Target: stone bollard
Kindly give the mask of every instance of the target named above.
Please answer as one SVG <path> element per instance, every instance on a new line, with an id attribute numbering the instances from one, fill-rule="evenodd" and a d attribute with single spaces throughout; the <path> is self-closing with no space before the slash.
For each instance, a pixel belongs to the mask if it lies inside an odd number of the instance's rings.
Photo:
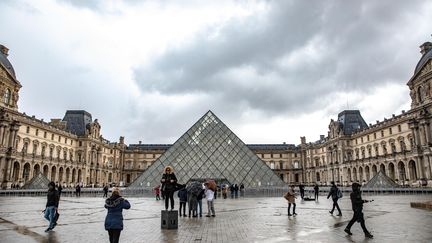
<path id="1" fill-rule="evenodd" d="M 161 213 L 161 228 L 164 229 L 177 229 L 178 227 L 178 211 L 176 210 L 169 211 L 167 210 L 162 210 Z"/>

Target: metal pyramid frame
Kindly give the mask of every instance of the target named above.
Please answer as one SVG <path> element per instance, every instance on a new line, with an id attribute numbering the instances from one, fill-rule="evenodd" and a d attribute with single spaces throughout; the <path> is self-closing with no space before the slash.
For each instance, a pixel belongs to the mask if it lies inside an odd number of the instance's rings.
<path id="1" fill-rule="evenodd" d="M 48 189 L 48 184 L 50 181 L 49 179 L 40 172 L 37 174 L 22 187 L 25 189 Z"/>
<path id="2" fill-rule="evenodd" d="M 285 187 L 286 185 L 270 168 L 270 167 L 253 152 L 211 111 L 209 111 L 202 117 L 144 172 L 131 183 L 129 189 L 151 188 L 160 184 L 160 180 L 165 166 L 172 166 L 180 184 L 185 184 L 191 180 L 208 179 L 215 179 L 218 181 L 224 181 L 232 184 L 236 183 L 239 184 L 243 183 L 245 187 L 253 188 L 266 187 Z"/>
<path id="3" fill-rule="evenodd" d="M 363 187 L 366 188 L 396 188 L 400 186 L 395 182 L 393 180 L 380 170 L 377 174 L 368 181 Z"/>

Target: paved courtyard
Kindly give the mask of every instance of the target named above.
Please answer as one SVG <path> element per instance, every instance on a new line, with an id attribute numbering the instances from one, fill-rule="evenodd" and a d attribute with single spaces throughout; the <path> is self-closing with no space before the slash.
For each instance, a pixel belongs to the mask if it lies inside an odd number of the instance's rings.
<path id="1" fill-rule="evenodd" d="M 160 230 L 160 211 L 162 207 L 162 201 L 158 202 L 151 198 L 129 198 L 132 208 L 124 212 L 124 223 L 125 227 L 120 238 L 121 242 L 308 242 L 432 242 L 432 211 L 411 208 L 408 204 L 412 201 L 429 201 L 432 196 L 401 195 L 397 196 L 382 196 L 364 196 L 376 201 L 365 206 L 366 224 L 376 238 L 371 240 L 365 239 L 359 225 L 355 224 L 352 229 L 354 235 L 349 237 L 342 231 L 352 215 L 349 198 L 345 196 L 340 203 L 343 213 L 343 217 L 331 216 L 328 212 L 331 202 L 322 195 L 319 202 L 309 201 L 302 202 L 297 200 L 297 217 L 288 217 L 285 198 L 263 198 L 217 199 L 215 205 L 217 216 L 213 218 L 179 218 L 179 230 Z M 61 199 L 59 224 L 52 233 L 44 233 L 47 225 L 41 212 L 44 208 L 46 198 L 38 197 L 0 197 L 0 242 L 108 242 L 108 237 L 103 225 L 106 212 L 104 208 L 104 198 L 84 197 L 79 198 L 65 197 Z"/>

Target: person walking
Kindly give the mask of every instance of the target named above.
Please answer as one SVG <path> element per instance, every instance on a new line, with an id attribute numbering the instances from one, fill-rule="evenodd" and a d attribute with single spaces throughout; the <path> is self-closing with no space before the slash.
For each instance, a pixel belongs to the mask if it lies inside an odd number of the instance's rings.
<path id="1" fill-rule="evenodd" d="M 299 187 L 300 195 L 302 200 L 304 200 L 305 189 L 304 185 L 300 184 Z"/>
<path id="2" fill-rule="evenodd" d="M 188 199 L 188 193 L 185 187 L 183 187 L 178 191 L 177 195 L 179 199 L 179 215 L 181 218 L 182 214 L 182 208 L 183 210 L 183 216 L 186 216 L 186 203 Z"/>
<path id="3" fill-rule="evenodd" d="M 287 192 L 284 196 L 284 197 L 288 202 L 288 216 L 293 216 L 297 215 L 295 211 L 296 207 L 295 199 L 297 198 L 295 196 L 294 185 L 291 185 Z M 293 205 L 293 212 L 292 214 L 290 213 L 291 205 Z"/>
<path id="4" fill-rule="evenodd" d="M 81 189 L 80 185 L 78 183 L 75 188 L 75 192 L 77 197 L 80 197 Z"/>
<path id="5" fill-rule="evenodd" d="M 103 189 L 104 193 L 103 197 L 106 198 L 104 197 L 108 197 L 108 189 L 109 191 L 108 185 L 104 185 Z"/>
<path id="6" fill-rule="evenodd" d="M 58 197 L 60 198 L 63 188 L 61 184 L 59 183 L 57 183 Z"/>
<path id="7" fill-rule="evenodd" d="M 222 190 L 222 194 L 224 199 L 228 198 L 227 197 L 228 187 L 228 185 L 223 185 Z"/>
<path id="8" fill-rule="evenodd" d="M 365 221 L 363 213 L 363 203 L 367 203 L 372 201 L 362 199 L 360 189 L 361 185 L 357 183 L 353 183 L 352 186 L 352 190 L 354 191 L 350 194 L 351 204 L 352 202 L 353 217 L 348 224 L 344 231 L 349 235 L 353 235 L 352 234 L 350 230 L 352 226 L 355 222 L 359 222 L 362 228 L 366 238 L 373 238 L 373 236 L 367 229 L 365 225 Z"/>
<path id="9" fill-rule="evenodd" d="M 328 195 L 327 198 L 328 200 L 331 196 L 333 201 L 333 206 L 331 211 L 328 212 L 332 215 L 335 209 L 336 207 L 338 211 L 338 215 L 336 216 L 342 216 L 342 214 L 340 208 L 338 204 L 338 201 L 341 197 L 342 199 L 342 193 L 338 187 L 336 185 L 334 181 L 331 182 L 332 186 L 331 187 Z"/>
<path id="10" fill-rule="evenodd" d="M 47 201 L 45 210 L 43 211 L 44 213 L 44 217 L 49 221 L 49 225 L 45 232 L 48 232 L 52 230 L 57 225 L 56 220 L 56 214 L 58 209 L 59 201 L 59 194 L 55 187 L 55 184 L 52 180 L 48 185 Z"/>
<path id="11" fill-rule="evenodd" d="M 123 215 L 122 213 L 123 209 L 129 209 L 131 206 L 129 202 L 120 195 L 120 190 L 117 188 L 113 188 L 111 197 L 107 198 L 104 206 L 107 210 L 107 214 L 105 220 L 105 228 L 108 232 L 109 238 L 110 243 L 118 243 L 119 241 L 120 234 L 123 229 Z"/>
<path id="12" fill-rule="evenodd" d="M 206 217 L 215 217 L 214 200 L 214 191 L 208 187 L 208 183 L 206 183 L 205 186 L 205 193 L 207 202 L 208 210 L 208 215 L 207 213 Z"/>
<path id="13" fill-rule="evenodd" d="M 319 192 L 319 188 L 318 184 L 315 184 L 314 189 L 314 196 L 316 201 L 318 201 Z"/>
<path id="14" fill-rule="evenodd" d="M 168 166 L 164 168 L 164 173 L 161 180 L 165 198 L 165 209 L 168 210 L 169 203 L 170 201 L 172 211 L 174 208 L 174 193 L 176 189 L 177 181 L 177 179 L 171 166 Z"/>

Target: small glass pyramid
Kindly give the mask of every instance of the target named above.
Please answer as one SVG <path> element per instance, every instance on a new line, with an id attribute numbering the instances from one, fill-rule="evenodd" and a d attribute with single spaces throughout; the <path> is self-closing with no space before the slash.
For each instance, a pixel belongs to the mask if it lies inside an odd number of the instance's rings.
<path id="1" fill-rule="evenodd" d="M 207 179 L 214 179 L 217 183 L 232 184 L 237 183 L 239 186 L 242 182 L 246 188 L 268 187 L 283 187 L 287 185 L 253 152 L 216 116 L 210 111 L 209 111 L 201 118 L 184 134 L 163 154 L 128 187 L 131 189 L 148 188 L 152 188 L 160 184 L 160 182 L 164 167 L 169 165 L 173 167 L 176 176 L 179 184 L 185 184 L 190 181 L 201 181 Z"/>
<path id="2" fill-rule="evenodd" d="M 49 179 L 40 172 L 36 175 L 23 186 L 24 189 L 48 189 L 48 184 L 50 181 Z"/>
<path id="3" fill-rule="evenodd" d="M 368 181 L 363 187 L 366 188 L 395 188 L 400 186 L 389 177 L 387 176 L 380 170 L 377 174 Z"/>

